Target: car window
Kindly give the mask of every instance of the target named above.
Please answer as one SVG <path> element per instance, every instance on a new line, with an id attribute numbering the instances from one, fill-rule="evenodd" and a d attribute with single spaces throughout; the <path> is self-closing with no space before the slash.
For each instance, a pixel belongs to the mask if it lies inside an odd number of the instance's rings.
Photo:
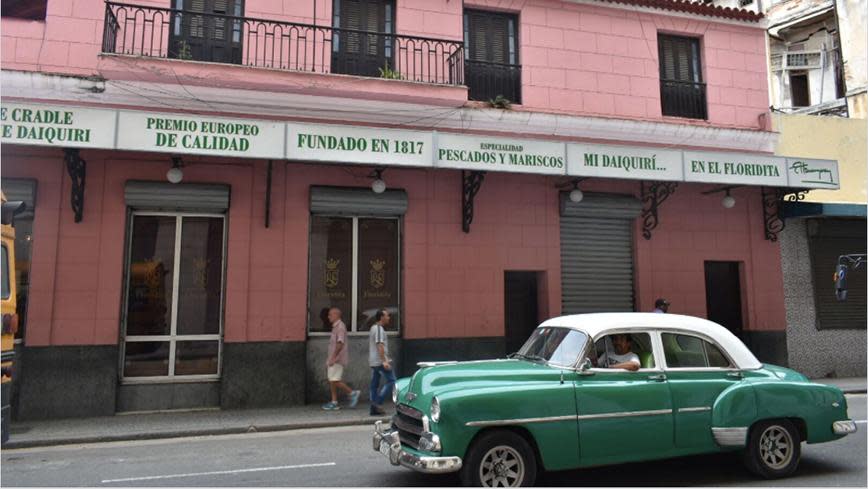
<path id="1" fill-rule="evenodd" d="M 584 348 L 588 337 L 585 333 L 567 328 L 550 327 L 537 328 L 531 336 L 518 352 L 518 356 L 544 360 L 553 364 L 564 366 L 572 366 L 577 362 L 578 356 Z"/>
<path id="2" fill-rule="evenodd" d="M 682 368 L 729 367 L 730 363 L 718 347 L 709 342 L 695 336 L 664 333 L 661 335 L 667 367 Z"/>
<path id="3" fill-rule="evenodd" d="M 618 335 L 614 334 L 604 336 L 596 341 L 592 361 L 594 365 L 600 368 L 604 368 L 615 363 L 622 363 L 617 360 L 622 360 L 634 354 L 640 364 L 640 368 L 654 368 L 655 364 L 650 335 L 647 333 L 630 333 L 626 334 L 630 341 L 630 347 L 629 352 L 622 354 L 618 353 L 612 339 Z"/>
<path id="4" fill-rule="evenodd" d="M 8 251 L 6 246 L 2 245 L 2 299 L 8 299 L 10 295 L 10 281 L 9 266 Z"/>
<path id="5" fill-rule="evenodd" d="M 708 358 L 708 362 L 710 367 L 719 367 L 724 368 L 732 366 L 730 362 L 718 347 L 708 342 L 704 342 Z"/>

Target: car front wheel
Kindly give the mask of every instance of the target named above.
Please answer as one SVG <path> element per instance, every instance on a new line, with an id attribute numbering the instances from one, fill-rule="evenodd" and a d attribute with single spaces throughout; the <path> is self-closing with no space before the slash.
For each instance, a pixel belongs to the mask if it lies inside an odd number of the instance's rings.
<path id="1" fill-rule="evenodd" d="M 748 445 L 744 453 L 746 466 L 751 472 L 768 479 L 785 477 L 791 475 L 797 468 L 800 458 L 801 439 L 798 431 L 790 420 L 782 419 L 759 422 L 752 428 L 749 434 Z"/>
<path id="2" fill-rule="evenodd" d="M 536 477 L 536 460 L 533 449 L 524 438 L 513 432 L 504 430 L 499 430 L 486 433 L 480 436 L 472 445 L 468 452 L 463 465 L 461 475 L 462 482 L 467 486 L 496 487 L 509 487 L 532 486 Z"/>

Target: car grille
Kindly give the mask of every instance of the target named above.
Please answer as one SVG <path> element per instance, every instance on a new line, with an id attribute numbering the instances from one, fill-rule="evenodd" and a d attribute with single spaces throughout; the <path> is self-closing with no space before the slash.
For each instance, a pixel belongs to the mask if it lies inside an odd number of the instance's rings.
<path id="1" fill-rule="evenodd" d="M 392 420 L 394 426 L 398 431 L 401 443 L 409 446 L 415 449 L 419 449 L 419 439 L 423 432 L 423 412 L 403 404 L 398 404 L 396 409 L 397 413 Z"/>

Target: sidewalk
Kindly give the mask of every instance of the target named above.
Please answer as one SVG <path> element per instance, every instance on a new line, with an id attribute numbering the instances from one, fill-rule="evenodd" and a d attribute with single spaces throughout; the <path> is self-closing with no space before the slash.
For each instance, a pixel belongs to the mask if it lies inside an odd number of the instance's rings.
<path id="1" fill-rule="evenodd" d="M 374 422 L 379 419 L 387 420 L 389 416 L 384 417 L 368 416 L 368 405 L 362 403 L 355 409 L 344 408 L 335 412 L 323 411 L 319 404 L 292 407 L 225 411 L 213 410 L 155 413 L 151 414 L 126 414 L 102 417 L 12 422 L 10 439 L 4 449 L 10 449 L 84 443 L 150 439 L 273 431 L 341 426 L 366 425 L 373 427 Z M 834 378 L 830 379 L 814 379 L 815 382 L 836 385 L 846 393 L 866 393 L 866 378 Z M 394 411 L 387 408 L 389 415 Z"/>
<path id="2" fill-rule="evenodd" d="M 319 404 L 279 408 L 236 410 L 223 411 L 219 409 L 152 413 L 136 413 L 88 418 L 78 418 L 32 421 L 13 421 L 10 430 L 10 439 L 3 449 L 12 449 L 71 444 L 229 434 L 359 425 L 373 426 L 376 420 L 388 420 L 393 412 L 390 404 L 385 405 L 387 416 L 369 416 L 367 404 L 360 403 L 356 409 L 343 408 L 338 411 L 324 411 Z"/>

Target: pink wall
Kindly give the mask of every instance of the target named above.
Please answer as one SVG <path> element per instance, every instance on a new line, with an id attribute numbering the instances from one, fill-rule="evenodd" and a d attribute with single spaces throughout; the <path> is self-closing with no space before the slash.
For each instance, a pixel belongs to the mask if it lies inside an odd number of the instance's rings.
<path id="1" fill-rule="evenodd" d="M 504 333 L 503 271 L 539 271 L 541 279 L 541 316 L 548 317 L 560 314 L 560 258 L 558 196 L 554 178 L 538 176 L 489 173 L 476 197 L 474 218 L 469 235 L 461 231 L 461 173 L 447 170 L 388 170 L 384 176 L 390 187 L 407 189 L 409 205 L 404 221 L 403 264 L 405 338 L 499 336 Z M 27 345 L 117 344 L 120 324 L 126 212 L 123 193 L 127 179 L 164 180 L 169 157 L 90 151 L 81 152 L 88 163 L 83 222 L 75 224 L 69 204 L 70 182 L 59 151 L 3 145 L 3 177 L 38 178 L 27 333 Z M 369 186 L 369 168 L 278 163 L 274 166 L 270 228 L 264 228 L 265 162 L 185 157 L 185 182 L 218 182 L 232 185 L 229 227 L 225 339 L 231 342 L 264 341 L 302 341 L 305 336 L 310 185 Z M 672 302 L 672 312 L 705 316 L 704 260 L 741 261 L 744 274 L 745 330 L 784 330 L 785 322 L 779 245 L 764 240 L 761 200 L 758 188 L 735 189 L 736 208 L 725 210 L 720 204 L 720 195 L 701 195 L 707 186 L 684 184 L 660 208 L 660 223 L 649 242 L 641 238 L 641 220 L 637 220 L 635 234 L 636 283 L 638 310 L 651 311 L 655 297 L 664 296 Z M 593 179 L 583 183 L 583 190 L 637 194 L 639 183 Z"/>
<path id="2" fill-rule="evenodd" d="M 467 0 L 463 6 L 513 12 L 520 16 L 520 61 L 523 65 L 523 105 L 514 109 L 706 125 L 761 129 L 760 115 L 767 113 L 768 101 L 764 31 L 753 24 L 726 24 L 706 16 L 678 17 L 661 10 L 656 13 L 642 13 L 615 8 L 605 4 L 593 5 L 547 0 Z M 124 71 L 98 62 L 102 39 L 104 3 L 100 0 L 74 0 L 48 3 L 48 21 L 39 22 L 2 18 L 2 53 L 4 69 L 40 71 L 84 75 L 100 74 L 111 79 L 123 79 Z M 657 38 L 659 32 L 701 37 L 704 78 L 707 83 L 708 122 L 661 116 Z M 462 39 L 462 1 L 401 0 L 397 5 L 396 20 L 398 33 L 458 40 Z M 298 22 L 312 22 L 312 3 L 305 0 L 247 0 L 247 16 Z M 419 99 L 442 100 L 457 104 L 465 102 L 431 85 L 396 82 L 371 86 L 353 96 L 389 99 L 397 85 L 409 85 Z M 232 67 L 173 60 L 173 64 L 197 65 L 197 77 L 183 80 L 186 85 L 221 85 L 236 78 Z M 317 16 L 319 25 L 331 24 L 331 0 L 319 0 Z M 289 74 L 269 71 L 269 86 L 278 88 Z M 148 0 L 139 3 L 167 6 L 169 2 Z M 349 96 L 345 87 L 337 87 L 336 96 Z M 136 61 L 125 60 L 127 66 L 133 65 L 129 78 L 134 76 Z M 283 83 L 284 90 L 294 90 L 298 83 Z"/>

